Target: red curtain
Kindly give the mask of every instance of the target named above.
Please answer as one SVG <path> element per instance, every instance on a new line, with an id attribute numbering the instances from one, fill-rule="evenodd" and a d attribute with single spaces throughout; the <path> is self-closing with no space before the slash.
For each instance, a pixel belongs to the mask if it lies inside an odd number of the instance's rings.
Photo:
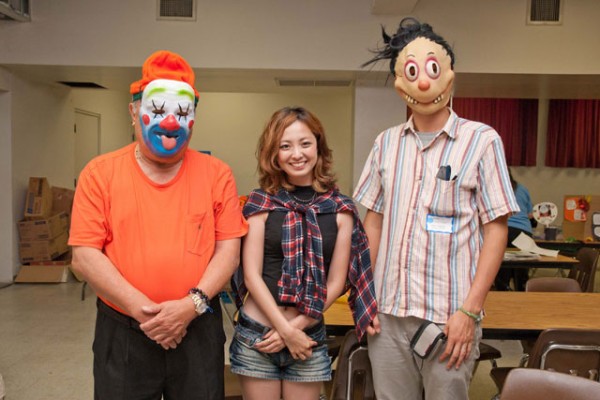
<path id="1" fill-rule="evenodd" d="M 550 100 L 549 105 L 548 127 L 545 166 L 556 167 L 600 168 L 600 100 Z"/>
<path id="2" fill-rule="evenodd" d="M 453 98 L 453 109 L 460 117 L 484 123 L 494 128 L 499 134 L 503 141 L 508 166 L 536 166 L 538 99 L 511 99 L 489 98 Z"/>

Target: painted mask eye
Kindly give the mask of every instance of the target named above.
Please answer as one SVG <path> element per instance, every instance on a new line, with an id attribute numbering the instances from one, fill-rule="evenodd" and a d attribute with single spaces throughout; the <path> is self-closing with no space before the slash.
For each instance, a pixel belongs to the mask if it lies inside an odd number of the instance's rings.
<path id="1" fill-rule="evenodd" d="M 152 100 L 153 109 L 152 112 L 154 114 L 154 118 L 156 118 L 159 116 L 163 117 L 164 119 L 164 115 L 166 111 L 164 109 L 165 105 L 165 101 L 161 106 L 159 106 Z"/>
<path id="2" fill-rule="evenodd" d="M 430 78 L 435 79 L 439 77 L 441 72 L 440 67 L 436 59 L 428 59 L 425 66 L 426 72 L 427 74 Z"/>
<path id="3" fill-rule="evenodd" d="M 180 104 L 178 105 L 179 109 L 177 113 L 178 119 L 180 122 L 183 117 L 185 121 L 187 118 L 190 112 L 189 113 L 190 106 L 188 105 L 186 109 L 183 109 L 181 105 Z"/>
<path id="4" fill-rule="evenodd" d="M 404 67 L 404 73 L 407 79 L 412 82 L 416 80 L 419 74 L 419 69 L 417 63 L 413 61 L 407 61 Z"/>

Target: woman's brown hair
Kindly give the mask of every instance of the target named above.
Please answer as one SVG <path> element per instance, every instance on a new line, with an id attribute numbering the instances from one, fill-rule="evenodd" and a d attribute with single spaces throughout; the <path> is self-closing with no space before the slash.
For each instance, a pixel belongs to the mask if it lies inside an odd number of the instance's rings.
<path id="1" fill-rule="evenodd" d="M 256 154 L 258 161 L 259 182 L 261 189 L 272 194 L 276 192 L 282 187 L 288 190 L 292 190 L 296 187 L 289 182 L 285 173 L 279 165 L 277 160 L 281 138 L 285 129 L 297 121 L 304 123 L 315 136 L 317 144 L 318 159 L 313 171 L 313 180 L 312 187 L 318 192 L 324 192 L 335 187 L 335 177 L 331 170 L 332 162 L 332 152 L 327 144 L 324 130 L 321 123 L 317 117 L 309 111 L 301 107 L 285 107 L 275 112 L 270 119 L 260 137 Z"/>

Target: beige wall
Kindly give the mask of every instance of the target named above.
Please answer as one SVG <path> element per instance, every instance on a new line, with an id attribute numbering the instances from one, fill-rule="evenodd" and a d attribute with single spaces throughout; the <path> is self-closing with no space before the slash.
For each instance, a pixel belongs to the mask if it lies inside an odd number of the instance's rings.
<path id="1" fill-rule="evenodd" d="M 16 263 L 14 256 L 14 239 L 16 232 L 13 216 L 13 207 L 12 188 L 13 184 L 12 171 L 12 148 L 11 125 L 11 95 L 9 91 L 9 74 L 0 67 L 0 182 L 2 186 L 2 190 L 0 190 L 0 228 L 0 251 L 2 262 L 5 265 L 0 264 L 0 282 L 8 282 L 12 281 L 13 270 Z"/>
<path id="2" fill-rule="evenodd" d="M 115 150 L 131 142 L 133 137 L 133 130 L 131 127 L 128 106 L 131 97 L 124 91 L 120 92 L 94 89 L 72 91 L 71 104 L 73 111 L 76 109 L 85 111 L 100 115 L 101 121 L 100 144 L 100 152 L 104 153 Z"/>
<path id="3" fill-rule="evenodd" d="M 326 132 L 329 146 L 333 149 L 334 169 L 337 175 L 340 189 L 345 193 L 349 193 L 352 182 L 352 91 L 346 90 L 345 92 L 328 94 L 321 91 L 317 94 L 311 91 L 283 94 L 229 93 L 205 93 L 200 96 L 191 147 L 198 150 L 210 150 L 212 154 L 228 163 L 233 169 L 240 194 L 246 194 L 257 186 L 256 163 L 255 152 L 258 139 L 267 121 L 276 110 L 285 106 L 302 106 L 314 113 L 321 121 Z"/>
<path id="4" fill-rule="evenodd" d="M 0 23 L 0 63 L 67 65 L 92 65 L 137 66 L 155 49 L 166 48 L 186 54 L 193 66 L 199 68 L 259 68 L 311 70 L 357 70 L 368 55 L 367 51 L 380 41 L 380 23 L 394 31 L 402 15 L 383 16 L 370 14 L 371 2 L 366 0 L 307 0 L 300 2 L 276 0 L 198 0 L 197 18 L 196 22 L 175 22 L 157 21 L 155 2 L 147 0 L 107 0 L 103 1 L 56 0 L 32 2 L 32 23 Z M 431 24 L 456 47 L 458 72 L 543 73 L 561 73 L 592 74 L 600 72 L 600 52 L 593 51 L 595 38 L 600 37 L 600 3 L 596 0 L 570 0 L 562 2 L 564 23 L 560 26 L 533 26 L 525 24 L 527 0 L 421 0 L 416 3 L 413 15 Z"/>

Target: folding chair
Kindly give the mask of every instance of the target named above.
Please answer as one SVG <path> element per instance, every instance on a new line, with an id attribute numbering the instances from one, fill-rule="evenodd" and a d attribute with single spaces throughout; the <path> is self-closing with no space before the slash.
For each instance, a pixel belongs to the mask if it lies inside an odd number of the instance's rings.
<path id="1" fill-rule="evenodd" d="M 339 352 L 337 368 L 334 378 L 330 400 L 375 400 L 371 366 L 368 355 L 367 344 L 358 342 L 355 331 L 351 330 L 346 333 Z"/>
<path id="2" fill-rule="evenodd" d="M 593 292 L 594 286 L 594 280 L 600 253 L 596 249 L 584 247 L 578 250 L 576 257 L 579 263 L 573 266 L 570 271 L 568 277 L 569 278 L 577 280 L 583 292 Z"/>
<path id="3" fill-rule="evenodd" d="M 561 373 L 527 368 L 518 368 L 513 370 L 508 375 L 502 393 L 501 400 L 587 400 L 600 398 L 600 383 L 579 377 L 576 377 Z"/>
<path id="4" fill-rule="evenodd" d="M 587 378 L 595 381 L 599 381 L 600 357 L 600 330 L 570 329 L 547 329 L 541 333 L 534 345 L 526 367 L 536 369 L 549 370 Z M 510 367 L 499 367 L 491 370 L 490 375 L 501 393 L 507 376 L 514 368 Z"/>

